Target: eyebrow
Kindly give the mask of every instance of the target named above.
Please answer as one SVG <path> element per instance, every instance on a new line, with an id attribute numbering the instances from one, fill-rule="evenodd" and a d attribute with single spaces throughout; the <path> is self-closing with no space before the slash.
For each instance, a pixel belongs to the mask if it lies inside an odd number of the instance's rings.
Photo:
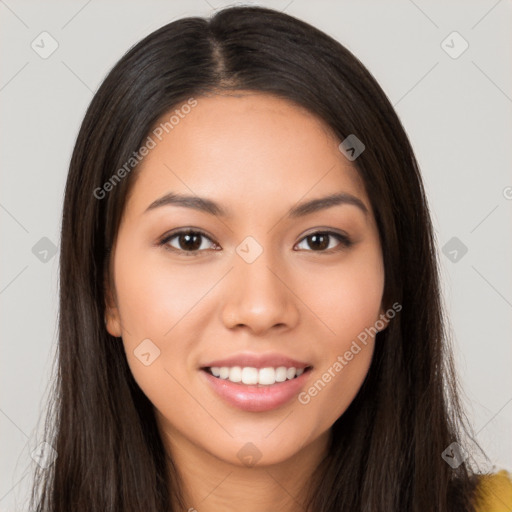
<path id="1" fill-rule="evenodd" d="M 185 195 L 171 192 L 152 202 L 147 208 L 144 213 L 160 207 L 172 205 L 184 207 L 208 213 L 217 216 L 226 218 L 231 215 L 221 206 L 213 200 L 197 196 Z M 292 207 L 287 213 L 288 218 L 296 218 L 305 216 L 334 206 L 343 205 L 351 205 L 357 207 L 367 216 L 368 210 L 364 203 L 357 197 L 348 193 L 343 193 L 334 194 L 300 203 Z"/>

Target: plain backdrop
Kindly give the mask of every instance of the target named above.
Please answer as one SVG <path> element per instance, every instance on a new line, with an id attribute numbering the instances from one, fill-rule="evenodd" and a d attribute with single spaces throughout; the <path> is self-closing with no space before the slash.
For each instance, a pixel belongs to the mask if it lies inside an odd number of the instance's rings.
<path id="1" fill-rule="evenodd" d="M 454 339 L 456 360 L 468 415 L 493 467 L 512 470 L 512 239 L 512 65 L 512 2 L 501 0 L 450 2 L 418 0 L 384 1 L 326 1 L 284 0 L 257 4 L 273 7 L 311 23 L 340 41 L 366 65 L 391 100 L 408 134 L 420 164 L 435 226 L 442 271 L 443 289 Z M 26 501 L 31 482 L 32 452 L 43 439 L 39 432 L 56 344 L 58 295 L 58 251 L 63 191 L 73 145 L 87 106 L 109 70 L 128 48 L 152 31 L 177 18 L 195 15 L 206 16 L 229 3 L 218 0 L 174 1 L 87 1 L 47 2 L 0 0 L 0 123 L 2 150 L 0 154 L 0 215 L 1 237 L 0 288 L 1 320 L 0 428 L 1 436 L 0 475 L 0 511 L 27 510 Z"/>

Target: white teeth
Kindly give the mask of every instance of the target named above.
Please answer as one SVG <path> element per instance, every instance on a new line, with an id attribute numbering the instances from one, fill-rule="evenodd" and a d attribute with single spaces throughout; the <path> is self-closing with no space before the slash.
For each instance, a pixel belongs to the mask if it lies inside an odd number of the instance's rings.
<path id="1" fill-rule="evenodd" d="M 242 370 L 242 382 L 245 384 L 251 385 L 259 383 L 258 382 L 258 371 L 256 368 L 250 367 L 244 367 Z"/>
<path id="2" fill-rule="evenodd" d="M 284 382 L 286 379 L 287 375 L 287 371 L 286 367 L 278 367 L 276 370 L 276 382 Z"/>
<path id="3" fill-rule="evenodd" d="M 242 383 L 248 385 L 271 385 L 298 377 L 304 373 L 304 368 L 297 369 L 293 367 L 288 368 L 283 366 L 275 368 L 271 367 L 267 367 L 259 369 L 252 367 L 242 367 L 237 366 L 233 367 L 211 367 L 209 371 L 216 377 L 229 380 L 235 383 Z"/>
<path id="4" fill-rule="evenodd" d="M 259 372 L 258 383 L 264 385 L 270 385 L 275 383 L 275 372 L 274 368 L 270 367 L 266 368 L 263 368 L 259 370 Z"/>
<path id="5" fill-rule="evenodd" d="M 240 367 L 232 367 L 229 371 L 229 375 L 228 379 L 232 382 L 237 383 L 242 381 L 242 368 Z"/>

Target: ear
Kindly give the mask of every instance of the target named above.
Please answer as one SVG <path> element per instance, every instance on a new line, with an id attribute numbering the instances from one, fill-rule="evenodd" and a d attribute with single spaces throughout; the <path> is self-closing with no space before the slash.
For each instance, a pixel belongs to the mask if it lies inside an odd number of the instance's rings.
<path id="1" fill-rule="evenodd" d="M 110 334 L 115 337 L 121 337 L 122 334 L 120 316 L 116 298 L 115 290 L 110 278 L 110 274 L 107 268 L 104 279 L 105 299 L 105 327 Z"/>
<path id="2" fill-rule="evenodd" d="M 384 331 L 387 327 L 390 321 L 390 318 L 386 315 L 386 311 L 388 311 L 383 307 L 385 306 L 381 306 L 379 317 L 376 321 L 376 327 L 377 327 L 379 332 L 380 332 Z"/>

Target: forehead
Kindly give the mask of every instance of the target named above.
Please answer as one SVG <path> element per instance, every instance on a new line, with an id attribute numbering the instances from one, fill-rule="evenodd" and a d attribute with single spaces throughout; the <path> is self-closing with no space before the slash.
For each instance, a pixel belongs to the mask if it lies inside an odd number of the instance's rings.
<path id="1" fill-rule="evenodd" d="M 338 149 L 339 140 L 325 123 L 307 110 L 281 98 L 259 93 L 238 91 L 230 94 L 197 97 L 195 106 L 185 109 L 186 102 L 173 108 L 159 119 L 149 134 L 153 146 L 137 168 L 137 178 L 133 185 L 126 205 L 128 210 L 141 212 L 153 201 L 164 194 L 175 191 L 213 198 L 222 204 L 238 206 L 256 202 L 271 207 L 296 202 L 302 197 L 312 197 L 340 192 L 346 192 L 359 196 L 370 209 L 362 181 L 355 166 Z"/>

